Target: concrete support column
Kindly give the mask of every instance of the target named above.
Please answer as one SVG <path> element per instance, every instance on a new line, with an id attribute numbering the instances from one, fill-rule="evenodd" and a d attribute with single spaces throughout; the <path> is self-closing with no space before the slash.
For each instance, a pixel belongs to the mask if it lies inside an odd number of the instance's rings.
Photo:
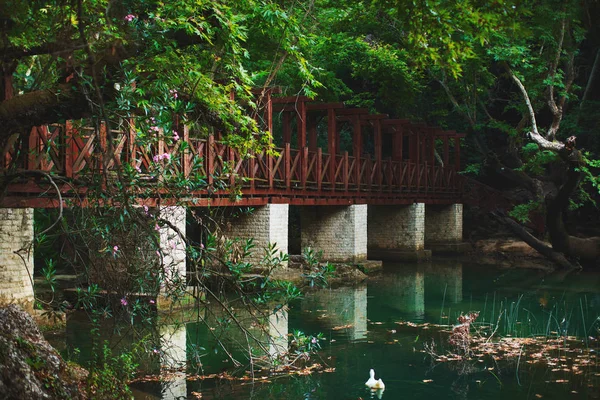
<path id="1" fill-rule="evenodd" d="M 468 246 L 462 245 L 463 211 L 463 204 L 452 204 L 450 205 L 429 205 L 426 207 L 425 230 L 425 246 L 430 249 L 435 253 L 457 253 L 464 252 Z"/>
<path id="2" fill-rule="evenodd" d="M 0 212 L 0 305 L 17 303 L 29 309 L 33 306 L 34 296 L 32 282 L 34 270 L 34 261 L 32 244 L 34 235 L 34 210 L 30 208 L 19 209 L 3 208 Z"/>
<path id="3" fill-rule="evenodd" d="M 226 231 L 228 236 L 243 239 L 253 238 L 255 247 L 252 254 L 245 260 L 257 265 L 264 257 L 264 249 L 271 244 L 275 244 L 278 252 L 288 253 L 288 224 L 289 204 L 268 204 L 264 206 L 256 207 L 253 213 L 234 218 L 230 218 Z"/>
<path id="4" fill-rule="evenodd" d="M 399 259 L 421 259 L 430 256 L 424 251 L 425 219 L 425 206 L 422 202 L 408 205 L 382 206 L 369 206 L 368 231 L 368 240 L 369 258 L 374 259 L 394 258 Z"/>
<path id="5" fill-rule="evenodd" d="M 340 262 L 359 262 L 367 259 L 367 205 L 351 205 L 349 206 L 318 206 L 302 207 L 301 214 L 301 245 L 303 249 L 309 247 L 323 252 L 323 261 Z"/>
<path id="6" fill-rule="evenodd" d="M 186 276 L 186 248 L 184 240 L 177 232 L 166 225 L 160 227 L 160 244 L 163 255 L 163 261 L 165 269 L 167 281 L 171 281 L 181 279 L 185 282 Z M 186 233 L 186 208 L 179 206 L 170 206 L 160 208 L 160 218 L 168 221 L 180 231 L 184 236 Z"/>

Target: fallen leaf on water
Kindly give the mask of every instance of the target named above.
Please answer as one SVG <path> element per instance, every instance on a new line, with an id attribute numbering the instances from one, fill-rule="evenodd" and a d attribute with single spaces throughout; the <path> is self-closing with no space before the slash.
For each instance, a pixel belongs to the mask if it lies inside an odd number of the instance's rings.
<path id="1" fill-rule="evenodd" d="M 339 330 L 352 328 L 354 326 L 351 324 L 347 324 L 349 325 L 337 326 L 332 328 L 332 330 Z"/>

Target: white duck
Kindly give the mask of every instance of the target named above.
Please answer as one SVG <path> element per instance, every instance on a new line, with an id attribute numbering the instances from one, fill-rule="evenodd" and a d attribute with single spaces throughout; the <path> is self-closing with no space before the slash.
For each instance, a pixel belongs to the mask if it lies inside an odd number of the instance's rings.
<path id="1" fill-rule="evenodd" d="M 375 380 L 375 371 L 372 369 L 370 369 L 370 377 L 368 381 L 364 383 L 369 389 L 374 390 L 381 390 L 385 389 L 385 385 L 382 380 L 382 379 Z"/>

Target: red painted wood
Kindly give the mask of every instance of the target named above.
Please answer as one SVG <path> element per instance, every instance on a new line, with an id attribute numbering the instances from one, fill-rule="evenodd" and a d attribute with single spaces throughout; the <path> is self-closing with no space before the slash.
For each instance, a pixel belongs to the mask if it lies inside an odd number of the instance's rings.
<path id="1" fill-rule="evenodd" d="M 316 163 L 317 188 L 320 192 L 322 186 L 323 166 L 322 153 L 322 149 L 318 147 L 316 158 L 317 156 Z"/>
<path id="2" fill-rule="evenodd" d="M 336 167 L 335 156 L 337 152 L 337 131 L 335 111 L 332 107 L 328 111 L 328 153 L 330 154 L 329 165 L 329 177 L 331 184 L 331 190 L 335 190 L 335 177 Z"/>
<path id="3" fill-rule="evenodd" d="M 374 161 L 375 175 L 375 184 L 380 187 L 383 179 L 382 164 L 383 159 L 382 154 L 383 147 L 382 134 L 382 128 L 380 119 L 373 121 L 374 137 L 375 163 Z M 372 183 L 372 179 L 369 179 L 369 188 Z"/>
<path id="4" fill-rule="evenodd" d="M 298 103 L 296 116 L 297 124 L 297 140 L 298 138 L 297 148 L 301 149 L 307 145 L 306 139 L 307 133 L 307 115 L 306 104 L 307 103 L 303 102 Z"/>
<path id="5" fill-rule="evenodd" d="M 361 165 L 362 149 L 363 143 L 362 130 L 360 122 L 358 115 L 354 115 L 352 118 L 353 134 L 353 156 L 356 160 L 353 171 L 355 184 L 360 187 L 361 176 L 360 175 L 361 170 L 360 169 Z"/>
<path id="6" fill-rule="evenodd" d="M 301 186 L 303 189 L 306 187 L 306 183 L 308 174 L 308 168 L 309 154 L 308 147 L 303 147 L 302 150 L 301 165 L 302 163 L 301 174 Z"/>
<path id="7" fill-rule="evenodd" d="M 292 168 L 291 151 L 290 143 L 286 143 L 285 146 L 285 154 L 284 158 L 285 162 L 285 187 L 289 190 L 291 187 L 291 172 Z"/>
<path id="8" fill-rule="evenodd" d="M 460 166 L 459 140 L 464 135 L 402 120 L 393 120 L 381 115 L 369 115 L 362 109 L 341 109 L 338 104 L 307 104 L 308 99 L 294 99 L 294 103 L 279 103 L 275 104 L 293 106 L 299 135 L 299 150 L 291 148 L 290 114 L 284 113 L 284 136 L 287 143 L 275 158 L 264 150 L 247 157 L 209 136 L 207 140 L 191 138 L 187 127 L 177 127 L 182 134 L 182 141 L 165 141 L 161 131 L 154 146 L 142 146 L 135 144 L 135 125 L 133 119 L 123 131 L 112 130 L 110 144 L 104 125 L 95 134 L 93 129 L 83 127 L 82 134 L 73 131 L 71 121 L 62 127 L 37 127 L 29 135 L 29 152 L 25 160 L 26 168 L 42 170 L 74 178 L 87 176 L 101 168 L 113 170 L 126 163 L 139 168 L 143 174 L 154 169 L 153 156 L 167 152 L 181 162 L 169 164 L 175 173 L 206 175 L 210 189 L 189 194 L 202 203 L 230 197 L 227 191 L 214 192 L 215 176 L 225 177 L 226 167 L 230 168 L 228 180 L 230 185 L 240 185 L 244 195 L 241 204 L 265 204 L 269 202 L 294 202 L 302 204 L 401 204 L 418 200 L 433 203 L 459 202 L 463 183 L 455 173 Z M 11 185 L 3 204 L 42 204 L 49 192 L 32 182 L 24 185 Z M 353 132 L 352 157 L 346 152 L 339 156 L 339 120 L 351 121 Z M 323 117 L 322 110 L 327 112 L 328 155 L 317 147 L 317 117 Z M 370 154 L 363 155 L 363 125 L 373 127 L 375 148 L 373 161 Z M 383 128 L 393 134 L 392 158 L 384 160 L 382 156 Z M 435 137 L 442 138 L 444 150 L 444 167 L 435 164 Z M 6 163 L 11 162 L 17 153 L 14 144 L 9 143 L 3 157 Z M 409 136 L 409 158 L 406 162 L 402 161 L 403 135 Z M 168 190 L 156 189 L 162 205 L 170 201 Z M 265 120 L 267 128 L 272 124 L 269 120 L 273 103 L 267 100 Z M 455 140 L 454 165 L 449 165 L 451 139 Z M 311 107 L 316 111 L 309 115 Z M 65 197 L 70 196 L 65 188 Z"/>

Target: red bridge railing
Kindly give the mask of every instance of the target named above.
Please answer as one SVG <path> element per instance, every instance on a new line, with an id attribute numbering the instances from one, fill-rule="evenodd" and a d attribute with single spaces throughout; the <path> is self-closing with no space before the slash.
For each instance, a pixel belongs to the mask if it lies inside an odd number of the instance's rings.
<path id="1" fill-rule="evenodd" d="M 263 129 L 273 132 L 274 116 L 280 116 L 281 134 L 272 136 L 282 145 L 273 152 L 259 151 L 255 154 L 243 154 L 212 136 L 200 138 L 182 127 L 178 140 L 165 137 L 160 130 L 149 132 L 144 140 L 139 140 L 134 119 L 124 121 L 118 129 L 107 131 L 104 125 L 94 128 L 68 121 L 64 124 L 34 127 L 26 141 L 9 143 L 1 156 L 5 173 L 16 170 L 40 171 L 78 181 L 80 193 L 85 191 L 85 180 L 102 173 L 106 176 L 127 165 L 139 172 L 150 184 L 157 170 L 183 177 L 198 176 L 207 181 L 207 190 L 191 193 L 196 199 L 214 196 L 227 197 L 220 182 L 242 188 L 243 202 L 250 204 L 278 201 L 302 204 L 367 202 L 377 204 L 400 204 L 414 202 L 447 203 L 460 202 L 464 181 L 457 173 L 460 163 L 460 134 L 401 119 L 391 119 L 385 114 L 370 114 L 367 109 L 347 108 L 341 103 L 316 103 L 305 97 L 271 97 L 270 91 L 256 103 L 263 104 L 259 123 Z M 12 181 L 0 202 L 2 206 L 34 204 L 33 198 L 50 197 L 46 188 L 23 180 Z M 352 152 L 345 151 L 341 138 L 341 131 L 351 135 Z M 327 136 L 326 150 L 317 146 L 319 131 Z M 148 134 L 156 135 L 148 141 Z"/>

